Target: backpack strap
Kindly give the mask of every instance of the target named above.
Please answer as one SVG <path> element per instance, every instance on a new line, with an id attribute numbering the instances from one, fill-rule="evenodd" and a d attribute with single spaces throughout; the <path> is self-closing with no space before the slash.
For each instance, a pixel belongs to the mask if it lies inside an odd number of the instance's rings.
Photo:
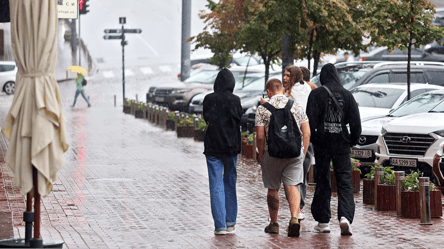
<path id="1" fill-rule="evenodd" d="M 329 89 L 329 88 L 324 85 L 321 86 L 326 89 L 330 96 L 331 97 L 338 108 L 338 109 L 344 119 L 345 116 L 344 113 L 337 100 Z"/>
<path id="2" fill-rule="evenodd" d="M 262 106 L 269 110 L 271 113 L 274 113 L 276 109 L 276 108 L 272 106 L 272 105 L 267 102 L 266 101 L 263 105 L 262 103 Z"/>
<path id="3" fill-rule="evenodd" d="M 291 109 L 294 103 L 294 101 L 290 99 L 288 99 L 288 101 L 285 107 L 283 107 L 291 112 Z"/>

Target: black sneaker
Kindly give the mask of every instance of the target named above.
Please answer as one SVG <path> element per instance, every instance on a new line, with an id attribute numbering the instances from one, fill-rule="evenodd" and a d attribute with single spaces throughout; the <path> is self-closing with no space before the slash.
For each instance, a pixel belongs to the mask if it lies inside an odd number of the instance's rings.
<path id="1" fill-rule="evenodd" d="M 266 232 L 264 233 L 275 234 L 279 234 L 279 225 L 278 223 L 274 223 L 270 222 L 270 224 L 266 227 L 264 231 Z"/>
<path id="2" fill-rule="evenodd" d="M 292 217 L 289 224 L 288 231 L 288 237 L 299 237 L 300 233 L 300 225 L 297 217 Z"/>

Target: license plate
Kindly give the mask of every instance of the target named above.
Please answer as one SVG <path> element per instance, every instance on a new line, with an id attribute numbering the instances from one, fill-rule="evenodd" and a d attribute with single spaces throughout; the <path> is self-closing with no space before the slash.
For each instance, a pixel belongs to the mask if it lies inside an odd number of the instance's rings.
<path id="1" fill-rule="evenodd" d="M 160 102 L 164 102 L 165 99 L 162 97 L 155 97 L 155 101 Z"/>
<path id="2" fill-rule="evenodd" d="M 195 106 L 194 109 L 194 111 L 199 112 L 203 111 L 203 106 Z"/>
<path id="3" fill-rule="evenodd" d="M 352 149 L 350 156 L 354 158 L 371 158 L 372 156 L 372 150 L 360 150 Z"/>
<path id="4" fill-rule="evenodd" d="M 417 160 L 415 159 L 407 159 L 395 158 L 391 158 L 390 161 L 390 165 L 395 166 L 413 167 L 417 167 Z"/>

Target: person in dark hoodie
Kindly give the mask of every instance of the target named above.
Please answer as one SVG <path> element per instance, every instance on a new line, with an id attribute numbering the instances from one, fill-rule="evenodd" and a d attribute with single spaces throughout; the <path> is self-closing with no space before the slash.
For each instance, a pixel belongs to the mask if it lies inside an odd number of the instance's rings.
<path id="1" fill-rule="evenodd" d="M 237 173 L 236 169 L 237 157 L 241 150 L 241 145 L 240 124 L 242 113 L 240 98 L 232 93 L 235 86 L 235 78 L 229 69 L 223 68 L 218 74 L 214 84 L 214 93 L 209 94 L 204 98 L 203 105 L 203 116 L 208 125 L 205 135 L 204 142 L 204 153 L 206 157 L 209 179 L 212 215 L 214 220 L 215 229 L 214 234 L 219 235 L 223 235 L 227 233 L 234 233 L 237 214 L 237 200 L 236 189 Z"/>
<path id="2" fill-rule="evenodd" d="M 342 86 L 338 73 L 334 65 L 330 63 L 322 67 L 320 75 L 320 81 L 322 86 L 312 91 L 309 96 L 306 110 L 309 121 L 312 136 L 311 141 L 314 147 L 316 178 L 316 187 L 311 209 L 313 217 L 318 223 L 315 227 L 315 231 L 325 233 L 330 233 L 329 223 L 331 216 L 330 202 L 332 189 L 330 183 L 330 161 L 332 161 L 337 183 L 338 195 L 338 218 L 340 222 L 341 235 L 352 235 L 351 226 L 354 217 L 355 207 L 351 179 L 350 148 L 357 143 L 361 132 L 361 125 L 360 116 L 357 103 L 351 93 Z M 332 93 L 337 102 L 332 98 L 328 90 Z M 348 123 L 350 131 L 345 127 Z M 342 111 L 338 109 L 338 104 Z"/>

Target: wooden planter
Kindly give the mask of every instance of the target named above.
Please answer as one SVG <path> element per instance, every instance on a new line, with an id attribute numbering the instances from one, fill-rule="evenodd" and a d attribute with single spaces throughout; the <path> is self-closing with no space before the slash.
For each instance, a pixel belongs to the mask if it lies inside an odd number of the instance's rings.
<path id="1" fill-rule="evenodd" d="M 194 140 L 197 141 L 203 142 L 205 137 L 205 131 L 195 130 L 194 131 Z"/>
<path id="2" fill-rule="evenodd" d="M 419 192 L 401 191 L 401 216 L 408 218 L 416 218 L 420 217 L 420 203 Z M 441 192 L 437 190 L 433 190 L 435 191 L 430 191 L 430 203 L 431 217 L 442 217 L 442 205 Z"/>
<path id="3" fill-rule="evenodd" d="M 374 205 L 374 198 L 375 192 L 374 194 L 375 188 L 375 180 L 373 179 L 363 179 L 363 203 L 365 204 Z"/>
<path id="4" fill-rule="evenodd" d="M 177 133 L 177 137 L 190 137 L 190 138 L 194 137 L 194 126 L 178 126 L 176 130 Z"/>
<path id="5" fill-rule="evenodd" d="M 135 110 L 135 118 L 143 118 L 143 111 L 144 110 L 139 109 Z"/>
<path id="6" fill-rule="evenodd" d="M 357 170 L 353 170 L 352 173 L 352 185 L 353 193 L 358 193 L 360 190 L 360 172 Z M 334 172 L 335 171 L 331 169 L 330 172 L 331 176 L 330 174 L 332 192 L 337 192 L 337 185 L 336 178 Z"/>
<path id="7" fill-rule="evenodd" d="M 172 120 L 167 119 L 166 122 L 166 130 L 173 130 L 174 132 L 175 128 L 175 122 L 176 121 Z"/>
<path id="8" fill-rule="evenodd" d="M 337 192 L 337 184 L 335 175 L 334 170 L 331 169 L 330 172 L 331 186 L 332 192 Z"/>
<path id="9" fill-rule="evenodd" d="M 131 107 L 129 106 L 123 106 L 123 112 L 126 114 L 130 114 L 131 111 Z"/>
<path id="10" fill-rule="evenodd" d="M 243 141 L 242 142 L 242 153 L 245 157 L 249 158 L 253 158 L 253 145 L 249 145 L 246 141 L 247 140 Z"/>
<path id="11" fill-rule="evenodd" d="M 380 211 L 396 211 L 396 187 L 393 185 L 378 184 L 378 190 L 377 188 L 378 193 L 377 198 L 377 205 L 376 209 Z"/>
<path id="12" fill-rule="evenodd" d="M 352 170 L 352 183 L 353 193 L 359 193 L 360 189 L 360 181 L 361 183 L 360 176 L 360 171 L 358 170 Z"/>

